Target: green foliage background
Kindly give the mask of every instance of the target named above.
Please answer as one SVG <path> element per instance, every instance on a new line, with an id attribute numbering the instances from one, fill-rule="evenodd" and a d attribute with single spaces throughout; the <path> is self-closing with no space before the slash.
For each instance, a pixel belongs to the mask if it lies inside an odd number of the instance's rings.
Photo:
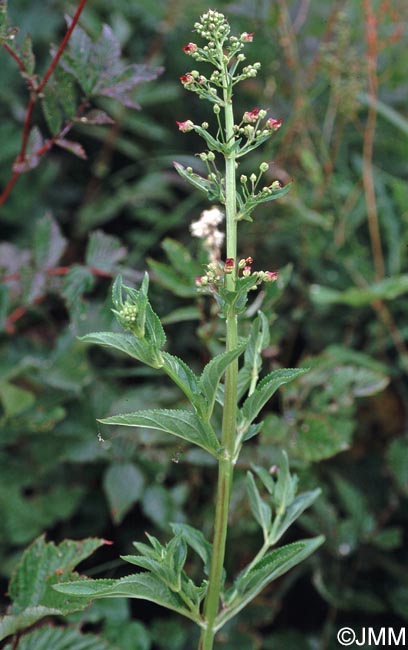
<path id="1" fill-rule="evenodd" d="M 208 119 L 207 107 L 182 89 L 178 79 L 191 65 L 180 47 L 193 39 L 190 26 L 207 7 L 224 11 L 236 31 L 255 32 L 251 58 L 262 63 L 261 75 L 243 86 L 236 112 L 265 107 L 285 123 L 271 145 L 254 154 L 256 163 L 269 160 L 271 179 L 294 180 L 294 190 L 270 207 L 258 207 L 254 224 L 242 224 L 241 253 L 253 257 L 257 268 L 281 269 L 279 285 L 268 288 L 267 302 L 276 315 L 264 355 L 270 367 L 305 366 L 312 370 L 282 392 L 268 413 L 266 428 L 242 456 L 235 490 L 227 570 L 241 565 L 256 545 L 258 534 L 245 499 L 245 471 L 251 464 L 271 466 L 285 447 L 305 489 L 323 486 L 323 495 L 301 520 L 303 532 L 324 533 L 328 541 L 311 560 L 277 582 L 220 635 L 218 648 L 251 649 L 337 648 L 336 630 L 342 626 L 403 625 L 408 619 L 407 526 L 408 467 L 406 326 L 408 192 L 407 188 L 408 120 L 406 113 L 406 2 L 395 1 L 391 10 L 378 2 L 309 3 L 291 0 L 237 2 L 93 0 L 85 10 L 80 25 L 96 39 L 104 22 L 113 28 L 127 61 L 165 67 L 160 79 L 140 85 L 133 95 L 143 110 L 127 109 L 105 96 L 97 105 L 115 118 L 114 126 L 77 125 L 74 136 L 88 152 L 86 162 L 55 147 L 32 172 L 24 174 L 1 210 L 0 283 L 0 549 L 3 610 L 8 606 L 7 583 L 24 549 L 45 531 L 51 541 L 99 536 L 115 541 L 84 566 L 91 576 L 121 577 L 124 565 L 115 559 L 146 531 L 165 539 L 172 522 L 190 522 L 211 534 L 214 472 L 196 452 L 145 429 L 120 431 L 98 425 L 95 418 L 139 408 L 184 406 L 180 394 L 152 371 L 131 364 L 121 356 L 83 344 L 76 337 L 114 326 L 108 295 L 112 279 L 120 270 L 128 283 L 139 283 L 147 267 L 152 271 L 152 302 L 167 324 L 168 350 L 201 369 L 212 352 L 219 351 L 218 325 L 205 300 L 195 296 L 194 280 L 205 258 L 189 234 L 189 224 L 209 205 L 183 182 L 171 166 L 174 159 L 197 167 L 195 136 L 180 134 L 174 122 L 190 119 L 198 123 Z M 68 628 L 47 630 L 50 639 L 23 637 L 18 648 L 84 648 L 78 625 L 90 633 L 89 649 L 187 650 L 194 642 L 194 631 L 153 606 L 116 601 L 93 604 L 85 613 L 70 614 Z M 32 36 L 39 71 L 46 70 L 51 43 L 58 43 L 64 31 L 64 13 L 72 15 L 77 4 L 63 0 L 10 2 L 11 21 Z M 0 183 L 5 186 L 19 148 L 27 92 L 11 57 L 1 54 Z M 369 6 L 377 17 L 378 94 L 374 152 L 368 155 L 370 88 L 367 30 Z M 379 250 L 369 233 L 376 207 L 385 275 L 378 271 Z M 374 209 L 367 191 L 367 173 L 376 188 Z M 70 271 L 56 276 L 50 270 L 62 267 Z"/>

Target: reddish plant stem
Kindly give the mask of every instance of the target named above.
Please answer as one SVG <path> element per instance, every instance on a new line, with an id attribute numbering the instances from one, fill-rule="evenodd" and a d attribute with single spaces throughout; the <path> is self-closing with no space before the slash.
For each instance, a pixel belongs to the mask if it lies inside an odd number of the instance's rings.
<path id="1" fill-rule="evenodd" d="M 20 175 L 19 173 L 15 172 L 14 172 L 7 183 L 1 195 L 0 196 L 0 206 L 4 204 L 12 190 Z"/>
<path id="2" fill-rule="evenodd" d="M 18 66 L 23 74 L 26 74 L 27 72 L 25 65 L 21 59 L 15 51 L 5 42 L 2 43 L 2 44 L 4 48 L 12 57 L 16 62 Z"/>
<path id="3" fill-rule="evenodd" d="M 31 93 L 29 103 L 28 103 L 24 120 L 22 139 L 20 152 L 17 159 L 17 162 L 22 162 L 25 158 L 28 140 L 32 115 L 36 101 L 36 97 L 34 93 Z"/>
<path id="4" fill-rule="evenodd" d="M 33 111 L 41 92 L 44 88 L 55 69 L 68 43 L 74 29 L 78 22 L 87 0 L 80 0 L 76 12 L 56 53 L 38 86 L 34 87 L 32 81 L 28 81 L 28 86 L 30 90 L 30 98 L 27 106 L 24 120 L 22 137 L 20 151 L 15 162 L 21 163 L 25 159 Z M 12 175 L 6 185 L 0 196 L 0 206 L 4 204 L 10 194 L 22 172 L 13 171 Z M 25 65 L 16 52 L 5 42 L 3 46 L 16 62 L 22 73 L 26 74 L 27 72 Z M 37 155 L 41 155 L 50 149 L 54 141 L 50 140 L 50 144 L 46 143 Z"/>
<path id="5" fill-rule="evenodd" d="M 50 77 L 54 71 L 59 61 L 78 22 L 81 14 L 86 4 L 87 0 L 80 0 L 78 6 L 71 23 L 51 63 L 37 89 L 38 94 L 42 90 L 48 81 Z"/>

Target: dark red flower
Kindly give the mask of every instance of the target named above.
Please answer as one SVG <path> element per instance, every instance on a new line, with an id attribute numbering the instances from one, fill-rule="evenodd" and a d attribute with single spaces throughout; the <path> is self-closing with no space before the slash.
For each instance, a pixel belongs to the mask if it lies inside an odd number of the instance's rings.
<path id="1" fill-rule="evenodd" d="M 198 48 L 196 44 L 191 42 L 181 48 L 187 54 L 191 54 L 195 52 Z"/>
<path id="2" fill-rule="evenodd" d="M 254 123 L 257 121 L 259 114 L 260 109 L 256 108 L 255 108 L 251 111 L 247 111 L 245 112 L 243 117 L 243 121 L 247 123 Z"/>
<path id="3" fill-rule="evenodd" d="M 271 130 L 275 131 L 279 129 L 283 123 L 281 119 L 279 119 L 269 118 L 266 123 L 266 127 Z"/>
<path id="4" fill-rule="evenodd" d="M 194 82 L 194 78 L 191 74 L 187 73 L 187 74 L 181 76 L 180 79 L 181 83 L 184 85 L 186 85 L 190 84 Z"/>

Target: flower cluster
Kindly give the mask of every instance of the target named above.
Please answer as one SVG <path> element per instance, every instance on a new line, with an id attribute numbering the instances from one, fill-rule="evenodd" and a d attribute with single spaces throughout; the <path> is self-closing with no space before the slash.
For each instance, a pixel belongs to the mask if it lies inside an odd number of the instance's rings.
<path id="1" fill-rule="evenodd" d="M 128 300 L 127 299 L 122 308 L 118 311 L 113 310 L 123 328 L 129 330 L 137 336 L 140 337 L 141 333 L 140 328 L 137 323 L 137 317 L 139 312 L 138 308 L 135 304 Z"/>
<path id="2" fill-rule="evenodd" d="M 215 262 L 220 259 L 221 248 L 223 244 L 225 235 L 216 227 L 224 220 L 224 213 L 219 210 L 215 205 L 209 210 L 204 210 L 201 214 L 200 219 L 191 223 L 190 228 L 192 236 L 203 239 L 203 243 L 206 250 L 208 251 L 210 263 Z"/>
<path id="3" fill-rule="evenodd" d="M 241 271 L 243 277 L 256 277 L 260 281 L 256 284 L 259 284 L 262 282 L 273 282 L 277 280 L 278 276 L 278 271 L 252 271 L 253 258 L 249 257 L 239 260 L 238 265 L 238 277 Z"/>
<path id="4" fill-rule="evenodd" d="M 262 127 L 261 122 L 267 115 L 267 109 L 260 109 L 256 107 L 250 111 L 244 112 L 240 123 L 234 126 L 234 130 L 237 137 L 245 136 L 248 142 L 242 148 L 241 153 L 248 151 L 248 144 L 252 149 L 252 145 L 255 143 L 261 142 L 270 137 L 272 133 L 276 131 L 282 126 L 282 119 L 268 118 Z"/>
<path id="5" fill-rule="evenodd" d="M 200 17 L 200 21 L 195 23 L 194 27 L 197 33 L 204 39 L 211 41 L 225 40 L 230 31 L 230 27 L 223 14 L 215 10 L 210 10 Z"/>
<path id="6" fill-rule="evenodd" d="M 229 36 L 230 26 L 222 13 L 214 10 L 210 10 L 201 16 L 200 21 L 195 23 L 195 30 L 199 36 L 206 40 L 207 44 L 202 47 L 191 41 L 182 47 L 183 52 L 197 61 L 204 61 L 213 65 L 215 69 L 209 80 L 195 70 L 186 73 L 179 78 L 185 89 L 195 92 L 202 98 L 222 104 L 222 99 L 218 97 L 215 86 L 222 88 L 224 81 L 221 72 L 224 65 L 233 61 L 234 73 L 238 64 L 245 60 L 245 56 L 241 51 L 247 43 L 253 42 L 253 33 L 243 32 L 239 38 L 235 36 Z M 260 66 L 260 62 L 244 67 L 241 73 L 235 76 L 233 84 L 237 83 L 243 79 L 256 76 Z"/>
<path id="7" fill-rule="evenodd" d="M 279 275 L 278 271 L 252 271 L 252 267 L 253 259 L 249 257 L 239 260 L 237 266 L 233 258 L 228 258 L 223 262 L 210 262 L 206 267 L 206 273 L 202 276 L 196 278 L 195 283 L 198 289 L 213 292 L 217 287 L 224 286 L 225 276 L 236 271 L 238 278 L 247 278 L 251 277 L 256 281 L 252 289 L 257 289 L 255 288 L 264 282 L 268 283 L 277 281 Z"/>

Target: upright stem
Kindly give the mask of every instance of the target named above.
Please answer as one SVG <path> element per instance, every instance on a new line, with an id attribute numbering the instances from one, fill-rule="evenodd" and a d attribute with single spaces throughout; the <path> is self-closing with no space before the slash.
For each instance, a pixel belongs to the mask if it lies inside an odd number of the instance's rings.
<path id="1" fill-rule="evenodd" d="M 228 524 L 228 519 L 233 473 L 233 457 L 236 426 L 237 390 L 238 362 L 236 361 L 229 365 L 226 371 L 221 443 L 224 449 L 223 457 L 219 463 L 213 545 L 213 553 L 211 563 L 208 590 L 204 607 L 206 626 L 201 635 L 199 650 L 212 650 L 215 635 L 214 622 L 219 610 L 220 593 L 222 586 L 222 580 Z M 226 231 L 226 257 L 234 259 L 236 264 L 237 256 L 236 188 L 235 152 L 225 153 Z M 234 142 L 232 96 L 232 90 L 229 75 L 224 65 L 223 73 L 225 116 L 225 133 L 227 146 Z M 237 347 L 238 339 L 237 318 L 234 308 L 230 308 L 226 320 L 226 350 L 232 350 Z M 226 274 L 226 287 L 230 292 L 235 290 L 236 274 L 235 270 L 230 274 Z"/>

